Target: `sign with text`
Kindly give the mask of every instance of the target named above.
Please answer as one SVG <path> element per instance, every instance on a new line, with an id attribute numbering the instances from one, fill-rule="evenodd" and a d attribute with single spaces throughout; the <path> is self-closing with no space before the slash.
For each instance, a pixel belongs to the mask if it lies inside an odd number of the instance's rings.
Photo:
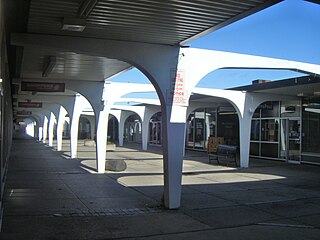
<path id="1" fill-rule="evenodd" d="M 167 90 L 167 97 L 168 103 L 173 104 L 171 105 L 187 106 L 188 104 L 188 95 L 186 90 L 185 89 L 185 71 L 183 70 L 173 70 L 171 71 L 170 80 L 170 89 Z"/>
<path id="2" fill-rule="evenodd" d="M 26 82 L 22 81 L 21 84 L 21 91 L 25 91 L 40 92 L 64 92 L 65 90 L 65 84 L 63 83 L 57 83 L 39 82 Z"/>
<path id="3" fill-rule="evenodd" d="M 19 116 L 31 116 L 32 114 L 32 112 L 30 111 L 17 111 L 16 115 Z"/>
<path id="4" fill-rule="evenodd" d="M 42 102 L 18 102 L 18 107 L 29 108 L 42 108 Z"/>

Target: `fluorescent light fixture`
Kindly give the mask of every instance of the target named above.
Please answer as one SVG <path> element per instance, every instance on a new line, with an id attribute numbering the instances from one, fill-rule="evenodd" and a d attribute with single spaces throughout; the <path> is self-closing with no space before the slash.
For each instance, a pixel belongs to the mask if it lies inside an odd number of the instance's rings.
<path id="1" fill-rule="evenodd" d="M 2 77 L 1 79 L 0 77 L 0 83 L 4 82 L 3 81 Z"/>
<path id="2" fill-rule="evenodd" d="M 54 56 L 47 56 L 49 57 L 45 57 L 43 63 L 43 68 L 42 77 L 46 77 L 51 73 L 54 68 L 56 64 L 56 57 Z"/>
<path id="3" fill-rule="evenodd" d="M 86 25 L 86 21 L 85 19 L 75 18 L 64 18 L 63 21 L 62 26 L 62 30 L 69 31 L 77 32 L 81 32 L 85 29 Z"/>

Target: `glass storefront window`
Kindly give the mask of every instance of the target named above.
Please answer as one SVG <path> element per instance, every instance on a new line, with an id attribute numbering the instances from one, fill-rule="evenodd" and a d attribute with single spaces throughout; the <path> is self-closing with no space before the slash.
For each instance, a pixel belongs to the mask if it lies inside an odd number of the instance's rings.
<path id="1" fill-rule="evenodd" d="M 261 108 L 261 116 L 262 118 L 273 117 L 279 117 L 279 102 L 263 102 L 259 107 L 260 110 Z"/>
<path id="2" fill-rule="evenodd" d="M 150 144 L 161 145 L 162 143 L 162 113 L 160 112 L 158 112 L 151 117 L 149 124 L 149 142 Z"/>
<path id="3" fill-rule="evenodd" d="M 220 137 L 224 137 L 225 143 L 229 145 L 233 145 L 238 146 L 239 144 L 239 122 L 237 113 L 234 111 L 230 112 L 232 111 L 227 112 L 219 112 L 217 118 L 218 125 L 217 130 L 217 136 Z"/>
<path id="4" fill-rule="evenodd" d="M 261 122 L 261 141 L 267 141 L 274 142 L 278 142 L 278 133 L 279 121 L 276 119 L 262 119 Z"/>
<path id="5" fill-rule="evenodd" d="M 217 108 L 200 108 L 196 110 L 189 115 L 187 120 L 186 139 L 186 147 L 194 149 L 206 149 L 208 144 L 208 138 L 211 136 L 216 138 L 218 129 L 221 125 L 223 128 L 223 130 L 219 130 L 219 134 L 229 141 L 225 143 L 232 145 L 237 145 L 239 141 L 239 136 L 238 119 L 237 115 L 232 107 L 225 108 L 232 112 L 223 112 L 222 117 L 220 117 L 220 124 L 217 115 Z"/>
<path id="6" fill-rule="evenodd" d="M 197 148 L 203 149 L 204 148 L 205 134 L 205 113 L 203 109 L 200 109 L 195 112 L 195 136 L 194 147 Z"/>
<path id="7" fill-rule="evenodd" d="M 320 152 L 320 140 L 319 142 L 320 134 L 320 98 L 314 98 L 316 99 L 311 99 L 303 101 L 302 122 L 302 151 L 304 152 L 315 153 L 319 154 Z"/>
<path id="8" fill-rule="evenodd" d="M 262 143 L 261 146 L 261 156 L 273 158 L 278 158 L 278 144 L 272 143 Z"/>
<path id="9" fill-rule="evenodd" d="M 216 136 L 216 113 L 215 109 L 206 109 L 206 124 L 207 134 L 207 138 L 205 139 L 208 139 L 208 137 L 213 136 L 213 137 Z"/>
<path id="10" fill-rule="evenodd" d="M 193 144 L 194 140 L 194 113 L 191 113 L 188 118 L 187 121 L 187 133 L 186 142 L 187 140 L 186 146 L 188 147 L 192 147 L 193 149 L 194 142 Z"/>
<path id="11" fill-rule="evenodd" d="M 258 142 L 251 142 L 250 145 L 250 155 L 257 156 L 261 155 L 260 154 L 260 148 L 259 150 L 260 143 Z"/>
<path id="12" fill-rule="evenodd" d="M 281 102 L 280 113 L 282 118 L 283 117 L 299 117 L 300 115 L 300 113 L 301 105 L 299 100 L 295 100 L 297 101 L 285 101 Z"/>
<path id="13" fill-rule="evenodd" d="M 252 120 L 251 127 L 251 140 L 256 141 L 260 140 L 260 120 Z"/>

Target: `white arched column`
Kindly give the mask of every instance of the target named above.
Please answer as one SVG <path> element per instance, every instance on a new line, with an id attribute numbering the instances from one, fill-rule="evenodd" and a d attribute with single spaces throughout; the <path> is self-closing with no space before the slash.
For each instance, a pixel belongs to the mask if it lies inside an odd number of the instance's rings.
<path id="1" fill-rule="evenodd" d="M 171 209 L 180 208 L 181 194 L 182 168 L 184 154 L 185 138 L 185 123 L 187 108 L 186 106 L 169 106 L 162 106 L 163 121 L 162 122 L 163 141 L 164 171 L 165 172 L 164 179 L 164 204 Z"/>
<path id="2" fill-rule="evenodd" d="M 43 125 L 42 134 L 43 138 L 42 136 L 42 142 L 45 143 L 46 143 L 48 130 L 48 120 L 47 116 L 44 116 L 43 121 Z"/>
<path id="3" fill-rule="evenodd" d="M 38 141 L 41 142 L 43 138 L 43 130 L 44 116 L 40 116 L 39 122 L 37 130 L 38 130 L 38 135 L 37 133 L 38 137 Z"/>
<path id="4" fill-rule="evenodd" d="M 56 119 L 52 111 L 50 114 L 49 124 L 48 133 L 49 137 L 48 138 L 48 144 L 51 148 L 53 145 L 54 129 L 54 127 L 55 123 L 56 125 Z"/>
<path id="5" fill-rule="evenodd" d="M 57 151 L 61 151 L 62 149 L 62 140 L 63 128 L 65 121 L 65 117 L 67 113 L 67 112 L 63 106 L 60 106 L 58 115 L 57 128 L 57 133 L 56 131 L 57 137 Z"/>
<path id="6" fill-rule="evenodd" d="M 72 112 L 70 116 L 70 142 L 71 158 L 76 158 L 77 156 L 77 152 L 78 136 L 79 120 L 82 110 L 80 96 L 75 96 L 74 100 L 74 104 Z"/>

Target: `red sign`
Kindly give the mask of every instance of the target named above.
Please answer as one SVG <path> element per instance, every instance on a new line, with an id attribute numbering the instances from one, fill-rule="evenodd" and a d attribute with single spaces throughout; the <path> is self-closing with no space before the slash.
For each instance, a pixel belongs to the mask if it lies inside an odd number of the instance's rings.
<path id="1" fill-rule="evenodd" d="M 22 81 L 21 84 L 21 91 L 25 91 L 40 92 L 64 92 L 65 90 L 65 84 L 63 83 L 57 83 L 39 82 L 26 82 Z"/>
<path id="2" fill-rule="evenodd" d="M 42 108 L 42 102 L 18 102 L 18 107 L 31 108 Z"/>
<path id="3" fill-rule="evenodd" d="M 171 75 L 171 84 L 170 88 L 167 92 L 167 94 L 168 102 L 173 104 L 174 105 L 187 106 L 188 104 L 188 100 L 187 92 L 185 89 L 185 74 L 184 70 L 172 70 Z"/>
<path id="4" fill-rule="evenodd" d="M 17 111 L 16 115 L 19 116 L 31 116 L 32 114 L 32 112 L 30 111 Z"/>

